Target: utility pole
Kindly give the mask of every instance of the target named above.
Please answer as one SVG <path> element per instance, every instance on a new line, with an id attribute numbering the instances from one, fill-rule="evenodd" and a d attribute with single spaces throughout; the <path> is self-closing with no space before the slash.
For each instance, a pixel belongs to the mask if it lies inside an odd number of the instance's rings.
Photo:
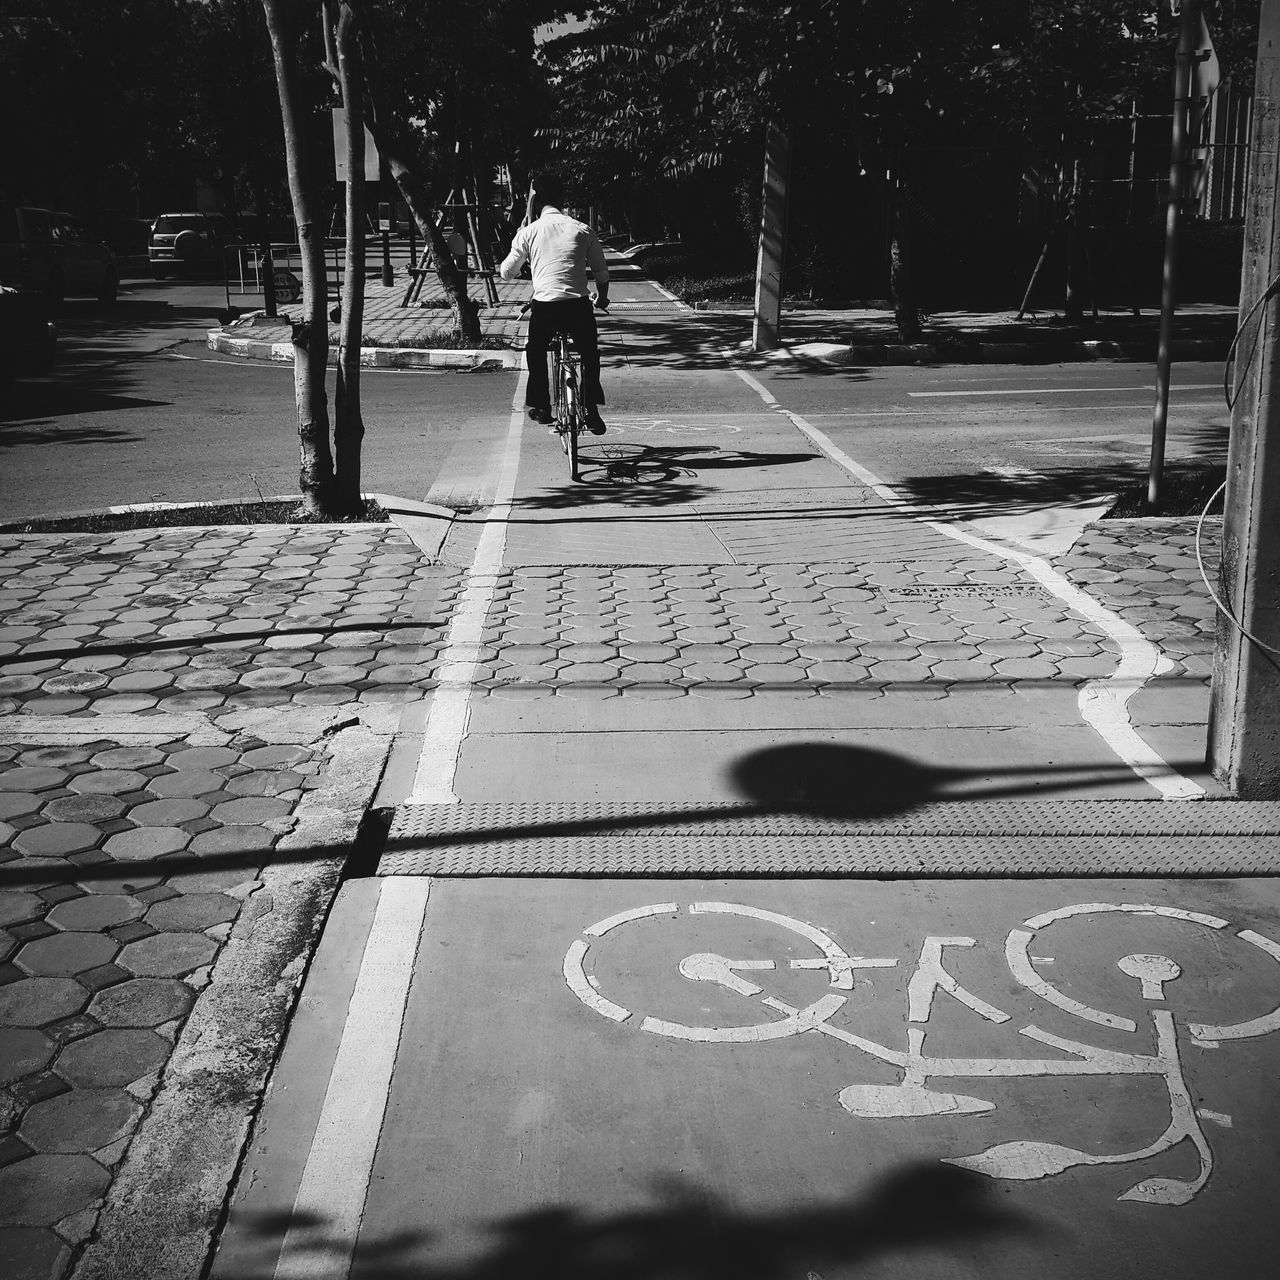
<path id="1" fill-rule="evenodd" d="M 1261 0 L 1252 136 L 1250 143 L 1240 313 L 1249 330 L 1240 341 L 1241 358 L 1231 373 L 1235 391 L 1230 438 L 1218 594 L 1232 617 L 1218 617 L 1207 756 L 1214 775 L 1241 798 L 1280 798 L 1280 653 L 1280 486 L 1280 304 L 1276 297 L 1280 272 L 1280 0 Z"/>
<path id="2" fill-rule="evenodd" d="M 790 151 L 788 135 L 775 124 L 770 123 L 766 137 L 764 183 L 756 278 L 752 348 L 756 352 L 775 350 L 779 344 L 782 279 L 785 254 Z"/>
<path id="3" fill-rule="evenodd" d="M 1195 56 L 1200 26 L 1200 0 L 1181 0 L 1175 79 L 1170 172 L 1166 220 L 1166 244 L 1162 282 L 1162 296 L 1156 372 L 1156 401 L 1153 413 L 1147 499 L 1147 514 L 1158 514 L 1162 493 L 1177 278 L 1180 210 L 1184 198 L 1189 109 Z"/>

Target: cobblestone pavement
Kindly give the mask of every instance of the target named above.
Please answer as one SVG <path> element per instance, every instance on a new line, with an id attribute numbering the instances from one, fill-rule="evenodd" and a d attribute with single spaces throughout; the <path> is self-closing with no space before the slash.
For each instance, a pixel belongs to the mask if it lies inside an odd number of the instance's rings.
<path id="1" fill-rule="evenodd" d="M 177 711 L 206 713 L 216 720 L 227 709 L 292 705 L 309 707 L 411 700 L 422 696 L 438 631 L 432 611 L 423 620 L 412 613 L 417 601 L 438 597 L 445 610 L 462 573 L 428 564 L 399 530 L 381 526 L 352 528 L 262 526 L 245 528 L 141 530 L 108 536 L 85 534 L 8 536 L 0 540 L 0 710 L 43 716 Z"/>
<path id="2" fill-rule="evenodd" d="M 11 535 L 0 540 L 0 1244 L 0 1272 L 9 1277 L 60 1278 L 90 1232 L 188 1018 L 234 930 L 249 936 L 255 900 L 270 899 L 262 880 L 311 792 L 331 784 L 324 741 L 281 741 L 281 726 L 349 713 L 389 712 L 427 694 L 439 627 L 461 574 L 428 563 L 398 529 L 378 526 L 142 530 L 108 535 Z M 272 717 L 275 732 L 243 726 Z"/>
<path id="3" fill-rule="evenodd" d="M 757 690 L 786 689 L 794 696 L 918 683 L 942 688 L 969 682 L 1085 681 L 1112 673 L 1119 653 L 1110 638 L 1014 568 L 1001 568 L 989 557 L 957 557 L 953 565 L 891 563 L 854 568 L 847 564 L 640 567 L 540 566 L 503 570 L 482 641 L 479 687 L 504 696 L 748 696 Z M 1073 551 L 1055 562 L 1074 582 L 1136 625 L 1174 661 L 1170 677 L 1208 678 L 1211 665 L 1214 612 L 1195 565 L 1193 521 L 1164 528 L 1157 543 L 1140 522 L 1093 525 Z"/>
<path id="4" fill-rule="evenodd" d="M 1208 680 L 1211 674 L 1217 612 L 1202 579 L 1196 555 L 1197 519 L 1166 519 L 1154 524 L 1148 521 L 1104 521 L 1088 526 L 1070 552 L 1055 562 L 1072 580 L 1135 626 L 1176 664 L 1175 673 Z M 1213 581 L 1221 538 L 1221 516 L 1205 520 L 1203 534 L 1205 571 Z"/>
<path id="5" fill-rule="evenodd" d="M 153 1095 L 178 1033 L 210 971 L 305 790 L 320 780 L 322 755 L 307 747 L 269 745 L 246 734 L 231 747 L 200 747 L 179 738 L 156 746 L 122 746 L 106 738 L 76 746 L 0 746 L 0 1126 L 0 1258 L 9 1277 L 58 1276 L 93 1226 L 110 1180 Z"/>

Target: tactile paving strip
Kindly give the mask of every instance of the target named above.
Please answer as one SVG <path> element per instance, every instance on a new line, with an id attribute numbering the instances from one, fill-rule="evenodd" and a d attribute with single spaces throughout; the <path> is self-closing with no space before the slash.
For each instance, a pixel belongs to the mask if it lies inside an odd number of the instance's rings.
<path id="1" fill-rule="evenodd" d="M 943 802 L 888 816 L 845 817 L 811 813 L 779 813 L 733 804 L 685 805 L 597 803 L 407 806 L 397 811 L 378 870 L 379 875 L 502 876 L 895 876 L 988 877 L 1159 875 L 1163 876 L 1270 875 L 1280 872 L 1280 803 L 1231 801 L 1190 803 L 1058 800 L 979 803 Z"/>

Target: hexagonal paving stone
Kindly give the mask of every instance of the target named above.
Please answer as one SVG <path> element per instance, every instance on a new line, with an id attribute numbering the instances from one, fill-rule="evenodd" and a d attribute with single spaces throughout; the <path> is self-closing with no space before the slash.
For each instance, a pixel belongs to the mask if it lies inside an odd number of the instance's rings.
<path id="1" fill-rule="evenodd" d="M 111 1180 L 107 1170 L 86 1155 L 39 1154 L 0 1170 L 0 1225 L 49 1226 L 86 1207 L 102 1196 Z"/>
<path id="2" fill-rule="evenodd" d="M 23 765 L 59 767 L 72 764 L 82 763 L 90 758 L 91 748 L 64 746 L 54 746 L 30 749 L 23 752 L 21 758 Z"/>
<path id="3" fill-rule="evenodd" d="M 147 911 L 146 922 L 161 931 L 199 931 L 235 918 L 241 905 L 233 899 L 217 893 L 202 894 L 186 894 L 157 903 Z"/>
<path id="4" fill-rule="evenodd" d="M 55 1063 L 55 1072 L 72 1085 L 89 1088 L 127 1085 L 158 1069 L 166 1059 L 171 1047 L 165 1039 L 151 1030 L 141 1029 L 105 1029 L 75 1041 L 63 1048 Z"/>
<path id="5" fill-rule="evenodd" d="M 14 838 L 13 845 L 20 852 L 32 857 L 60 857 L 94 848 L 101 837 L 100 831 L 95 827 L 85 823 L 65 822 L 55 822 L 23 830 Z"/>
<path id="6" fill-rule="evenodd" d="M 37 977 L 23 979 L 0 986 L 0 1025 L 19 1027 L 37 1027 L 80 1012 L 88 1002 L 88 992 L 71 977 Z"/>
<path id="7" fill-rule="evenodd" d="M 196 995 L 182 980 L 166 978 L 134 978 L 101 991 L 94 996 L 89 1006 L 89 1013 L 105 1026 L 140 1028 L 157 1027 L 176 1018 L 186 1016 Z"/>
<path id="8" fill-rule="evenodd" d="M 71 1153 L 96 1151 L 129 1134 L 142 1113 L 142 1107 L 122 1088 L 87 1088 L 73 1090 L 35 1104 L 24 1116 L 19 1131 L 19 1136 L 37 1152 Z"/>
<path id="9" fill-rule="evenodd" d="M 108 794 L 121 794 L 145 788 L 148 780 L 145 775 L 132 770 L 102 770 L 79 775 L 67 783 L 71 790 L 81 793 Z"/>
<path id="10" fill-rule="evenodd" d="M 10 1280 L 50 1280 L 63 1275 L 71 1256 L 71 1248 L 50 1229 L 34 1227 L 0 1228 L 0 1273 Z"/>
<path id="11" fill-rule="evenodd" d="M 179 828 L 171 827 L 144 827 L 112 835 L 102 847 L 113 858 L 123 861 L 163 856 L 184 849 L 190 841 L 190 835 Z"/>
<path id="12" fill-rule="evenodd" d="M 200 933 L 159 933 L 153 936 L 127 944 L 121 951 L 117 964 L 140 977 L 180 977 L 209 962 L 217 951 L 216 943 Z"/>
<path id="13" fill-rule="evenodd" d="M 177 772 L 154 778 L 146 788 L 155 795 L 162 797 L 197 796 L 217 791 L 224 786 L 226 779 L 221 775 L 202 769 L 182 769 Z"/>
<path id="14" fill-rule="evenodd" d="M 89 794 L 78 794 L 49 801 L 43 809 L 43 815 L 53 821 L 95 823 L 107 821 L 122 815 L 128 805 L 113 795 Z"/>
<path id="15" fill-rule="evenodd" d="M 129 820 L 141 826 L 173 826 L 205 816 L 209 811 L 209 804 L 187 797 L 175 797 L 137 805 L 128 811 Z"/>
<path id="16" fill-rule="evenodd" d="M 127 921 L 141 917 L 146 907 L 134 897 L 118 894 L 93 894 L 58 904 L 47 917 L 49 923 L 63 930 L 99 931 L 112 928 Z"/>
<path id="17" fill-rule="evenodd" d="M 185 770 L 208 770 L 237 762 L 237 753 L 229 748 L 219 747 L 199 747 L 180 750 L 169 756 L 168 763 L 173 767 Z"/>
<path id="18" fill-rule="evenodd" d="M 45 901 L 35 894 L 26 892 L 0 893 L 0 927 L 36 919 L 42 914 L 45 908 Z"/>
<path id="19" fill-rule="evenodd" d="M 17 953 L 14 961 L 21 969 L 34 976 L 70 976 L 106 963 L 114 956 L 117 946 L 111 939 L 97 933 L 83 932 L 65 932 L 25 943 Z"/>
<path id="20" fill-rule="evenodd" d="M 19 767 L 0 772 L 0 791 L 19 792 L 38 792 L 62 786 L 67 782 L 67 774 L 61 769 L 50 767 Z"/>
<path id="21" fill-rule="evenodd" d="M 210 817 L 222 824 L 237 825 L 248 825 L 259 824 L 288 815 L 292 805 L 288 801 L 266 797 L 243 797 L 216 805 L 210 812 Z"/>
<path id="22" fill-rule="evenodd" d="M 164 753 L 155 747 L 144 746 L 140 747 L 116 747 L 96 753 L 92 758 L 92 762 L 100 768 L 134 770 L 145 768 L 163 763 L 165 759 Z"/>
<path id="23" fill-rule="evenodd" d="M 0 1028 L 0 1084 L 7 1084 L 43 1069 L 53 1057 L 56 1047 L 50 1038 L 40 1031 L 26 1028 Z"/>

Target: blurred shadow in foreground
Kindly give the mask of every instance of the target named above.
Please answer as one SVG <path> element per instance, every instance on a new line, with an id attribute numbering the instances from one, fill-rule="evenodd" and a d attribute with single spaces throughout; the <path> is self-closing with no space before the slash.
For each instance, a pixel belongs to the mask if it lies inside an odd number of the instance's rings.
<path id="1" fill-rule="evenodd" d="M 493 1243 L 471 1261 L 431 1261 L 432 1232 L 359 1242 L 350 1276 L 362 1280 L 803 1280 L 810 1275 L 836 1280 L 858 1275 L 859 1266 L 884 1253 L 971 1247 L 1034 1237 L 1044 1232 L 1029 1217 L 1000 1204 L 990 1181 L 970 1171 L 923 1163 L 897 1169 L 864 1196 L 768 1213 L 744 1212 L 676 1178 L 655 1185 L 656 1207 L 610 1216 L 593 1216 L 574 1208 L 554 1207 L 489 1223 L 487 1232 Z M 278 1275 L 347 1276 L 345 1249 L 324 1235 L 323 1224 L 312 1220 L 294 1258 L 284 1258 Z M 266 1270 L 223 1271 L 215 1265 L 212 1280 L 254 1280 L 275 1271 L 274 1247 Z M 249 1227 L 274 1246 L 287 1225 L 274 1216 Z"/>

